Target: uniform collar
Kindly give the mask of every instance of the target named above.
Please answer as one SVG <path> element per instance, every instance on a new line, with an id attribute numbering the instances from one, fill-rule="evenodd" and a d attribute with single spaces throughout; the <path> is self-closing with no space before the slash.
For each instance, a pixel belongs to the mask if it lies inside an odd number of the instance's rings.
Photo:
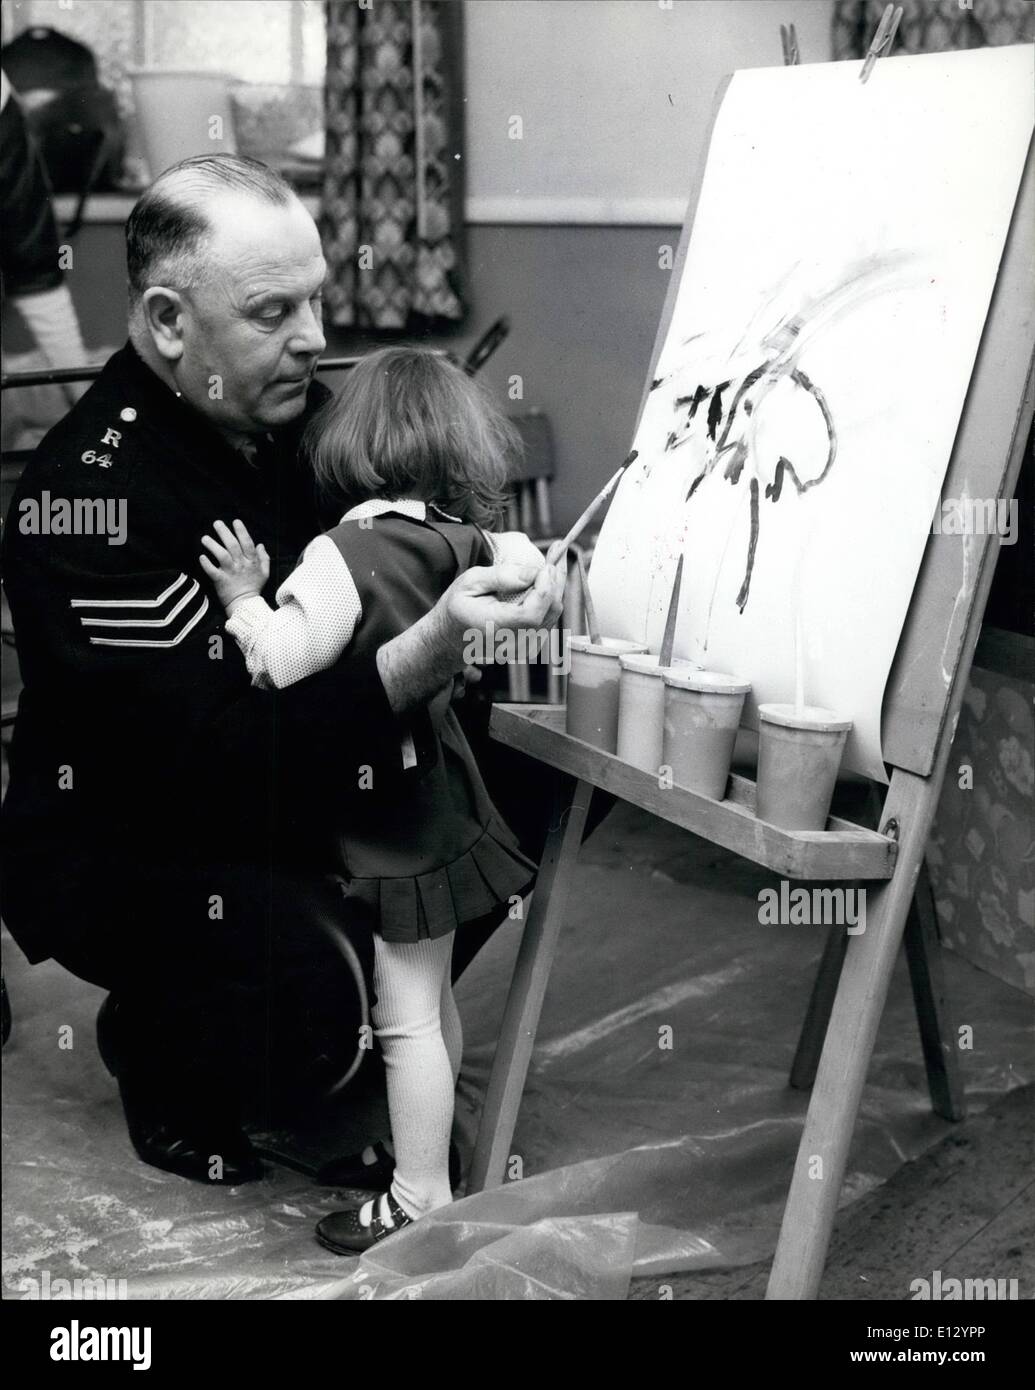
<path id="1" fill-rule="evenodd" d="M 375 498 L 360 503 L 350 508 L 342 517 L 342 521 L 358 520 L 381 515 L 387 512 L 394 512 L 421 521 L 426 520 L 427 507 L 425 501 L 413 499 L 390 500 Z"/>
<path id="2" fill-rule="evenodd" d="M 120 410 L 129 409 L 140 426 L 159 430 L 178 454 L 190 453 L 197 462 L 218 463 L 225 467 L 244 466 L 244 459 L 212 425 L 160 378 L 142 358 L 131 343 L 126 345 L 107 365 L 115 374 Z"/>
<path id="3" fill-rule="evenodd" d="M 135 411 L 134 419 L 157 427 L 182 449 L 203 452 L 201 457 L 219 459 L 241 466 L 250 466 L 244 454 L 232 446 L 216 428 L 163 381 L 144 361 L 131 343 L 127 343 L 109 362 L 108 367 L 118 378 L 119 408 Z M 289 458 L 294 454 L 304 425 L 314 408 L 325 400 L 330 393 L 321 383 L 315 381 L 310 385 L 306 410 L 298 421 L 262 436 L 257 440 L 260 450 L 270 442 L 287 445 L 285 453 Z"/>
<path id="4" fill-rule="evenodd" d="M 433 503 L 429 504 L 422 500 L 412 499 L 402 499 L 392 500 L 373 498 L 360 503 L 349 509 L 340 520 L 345 521 L 355 520 L 378 516 L 391 511 L 419 521 L 426 521 L 429 506 L 439 517 L 462 524 L 462 518 L 452 516 Z"/>

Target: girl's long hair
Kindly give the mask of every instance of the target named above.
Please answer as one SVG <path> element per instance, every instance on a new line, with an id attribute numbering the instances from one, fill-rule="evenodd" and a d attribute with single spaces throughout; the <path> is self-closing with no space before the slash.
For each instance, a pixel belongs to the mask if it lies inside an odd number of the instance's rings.
<path id="1" fill-rule="evenodd" d="M 319 484 L 330 503 L 351 505 L 375 497 L 390 500 L 409 498 L 436 503 L 444 512 L 483 526 L 497 525 L 507 493 L 508 462 L 521 451 L 517 432 L 478 385 L 459 368 L 429 349 L 392 347 L 370 353 L 350 370 L 343 386 L 316 414 L 306 430 L 304 445 Z"/>

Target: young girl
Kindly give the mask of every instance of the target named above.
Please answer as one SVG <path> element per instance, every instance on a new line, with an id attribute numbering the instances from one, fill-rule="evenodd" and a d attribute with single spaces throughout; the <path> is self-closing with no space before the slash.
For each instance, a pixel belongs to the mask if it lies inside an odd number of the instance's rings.
<path id="1" fill-rule="evenodd" d="M 306 439 L 317 477 L 330 499 L 350 504 L 338 526 L 309 543 L 296 569 L 277 590 L 275 610 L 259 596 L 270 572 L 265 548 L 254 545 L 242 524 L 214 523 L 220 541 L 204 536 L 202 563 L 228 613 L 227 629 L 239 643 L 254 683 L 280 688 L 329 667 L 351 643 L 373 652 L 430 610 L 458 573 L 475 564 L 542 558 L 525 536 L 515 533 L 489 538 L 481 528 L 497 520 L 504 491 L 510 428 L 468 376 L 439 355 L 417 349 L 391 348 L 367 356 L 313 421 Z M 492 806 L 445 688 L 428 705 L 437 751 L 433 767 L 400 797 L 373 785 L 369 769 L 356 769 L 362 792 L 334 832 L 344 892 L 370 920 L 375 945 L 373 1021 L 384 1057 L 395 1164 L 388 1192 L 360 1207 L 325 1218 L 317 1228 L 318 1240 L 341 1253 L 357 1253 L 452 1199 L 447 1156 L 462 1044 L 461 1025 L 450 986 L 453 931 L 528 889 L 534 868 Z"/>

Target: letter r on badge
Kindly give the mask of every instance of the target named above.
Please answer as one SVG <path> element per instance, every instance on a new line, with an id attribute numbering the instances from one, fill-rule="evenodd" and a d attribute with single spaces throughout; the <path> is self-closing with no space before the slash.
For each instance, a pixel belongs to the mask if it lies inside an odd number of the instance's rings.
<path id="1" fill-rule="evenodd" d="M 121 439 L 121 432 L 107 428 L 102 439 L 102 445 L 112 445 L 117 448 Z"/>

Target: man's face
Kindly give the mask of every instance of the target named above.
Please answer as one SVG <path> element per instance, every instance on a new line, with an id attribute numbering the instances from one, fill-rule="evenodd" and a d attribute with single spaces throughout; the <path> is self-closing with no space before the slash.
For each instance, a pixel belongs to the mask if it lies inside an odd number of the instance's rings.
<path id="1" fill-rule="evenodd" d="M 300 203 L 293 199 L 286 207 L 272 206 L 242 194 L 230 193 L 214 198 L 204 209 L 213 229 L 205 248 L 206 268 L 198 286 L 182 293 L 183 353 L 176 370 L 177 386 L 185 398 L 226 435 L 254 435 L 286 423 L 301 414 L 316 364 L 326 345 L 322 330 L 321 293 L 326 271 L 315 223 Z"/>

